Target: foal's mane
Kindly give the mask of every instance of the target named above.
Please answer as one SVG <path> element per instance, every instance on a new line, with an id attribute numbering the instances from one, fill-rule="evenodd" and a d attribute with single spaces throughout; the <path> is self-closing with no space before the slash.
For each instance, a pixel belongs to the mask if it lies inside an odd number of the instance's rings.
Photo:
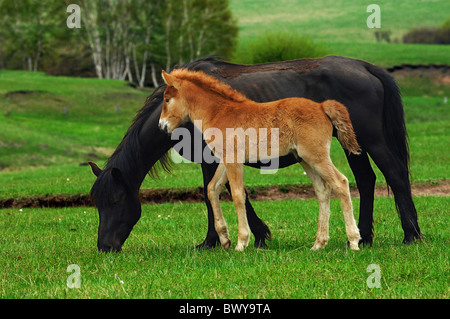
<path id="1" fill-rule="evenodd" d="M 248 98 L 242 93 L 235 90 L 225 83 L 212 76 L 205 73 L 201 71 L 192 71 L 184 68 L 182 69 L 177 69 L 173 70 L 170 74 L 174 76 L 178 79 L 191 82 L 196 85 L 207 91 L 211 91 L 227 99 L 231 100 L 235 102 L 243 102 L 248 101 Z"/>

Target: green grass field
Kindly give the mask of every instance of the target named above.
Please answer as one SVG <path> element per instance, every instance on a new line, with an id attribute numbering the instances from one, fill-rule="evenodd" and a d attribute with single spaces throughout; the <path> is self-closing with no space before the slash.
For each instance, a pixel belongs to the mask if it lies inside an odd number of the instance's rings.
<path id="1" fill-rule="evenodd" d="M 347 250 L 343 218 L 338 201 L 333 200 L 329 245 L 322 251 L 309 251 L 315 239 L 318 205 L 316 200 L 262 201 L 252 202 L 258 214 L 269 226 L 274 237 L 265 251 L 249 247 L 243 254 L 218 248 L 211 251 L 198 251 L 194 248 L 206 235 L 206 209 L 203 203 L 191 204 L 187 203 L 144 205 L 142 217 L 126 242 L 122 254 L 101 254 L 96 251 L 98 215 L 94 207 L 0 209 L 0 298 L 444 298 L 449 298 L 449 197 L 414 197 L 424 238 L 422 242 L 411 246 L 402 245 L 403 234 L 392 197 L 375 199 L 375 240 L 372 248 L 366 247 L 357 252 Z M 0 70 L 0 199 L 40 195 L 87 194 L 95 179 L 86 163 L 89 159 L 103 165 L 120 141 L 151 90 L 137 90 L 120 81 L 48 76 L 39 72 Z M 266 29 L 276 30 L 285 28 L 310 35 L 328 47 L 331 53 L 361 58 L 386 67 L 402 63 L 449 64 L 450 46 L 376 43 L 373 32 L 365 26 L 367 2 L 361 1 L 244 1 L 231 0 L 231 6 L 240 26 L 238 53 L 246 43 Z M 450 84 L 435 74 L 411 74 L 395 76 L 402 90 L 411 152 L 412 184 L 437 184 L 450 178 L 450 113 L 443 99 L 450 96 Z M 424 2 L 411 0 L 392 4 L 386 1 L 378 2 L 382 10 L 382 28 L 392 29 L 392 38 L 400 38 L 403 33 L 415 26 L 438 26 L 448 15 L 449 1 Z M 162 173 L 159 180 L 146 179 L 142 188 L 186 188 L 202 186 L 201 166 L 191 163 L 174 165 L 172 174 Z M 261 175 L 257 169 L 245 168 L 246 186 L 310 184 L 300 165 L 294 165 L 273 175 Z M 332 159 L 355 187 L 354 178 L 337 141 L 332 142 Z M 237 240 L 237 223 L 232 202 L 224 202 L 223 206 L 234 246 Z M 67 288 L 67 266 L 77 264 L 81 272 L 81 289 Z M 369 288 L 367 266 L 377 264 L 381 270 L 381 288 Z M 374 165 L 378 186 L 385 186 L 384 177 Z M 353 199 L 355 208 L 359 207 L 359 199 Z"/>
<path id="2" fill-rule="evenodd" d="M 448 197 L 420 197 L 415 199 L 424 236 L 423 242 L 409 246 L 401 245 L 402 231 L 391 198 L 376 199 L 375 214 L 375 245 L 355 252 L 345 249 L 346 239 L 343 220 L 338 201 L 333 200 L 329 244 L 321 251 L 310 251 L 315 238 L 318 206 L 316 200 L 294 201 L 254 202 L 255 208 L 270 227 L 274 237 L 268 249 L 260 250 L 250 247 L 243 253 L 217 248 L 211 251 L 196 251 L 195 246 L 205 238 L 206 218 L 203 204 L 168 204 L 144 206 L 143 215 L 119 254 L 100 254 L 96 251 L 97 211 L 93 208 L 0 210 L 0 225 L 3 230 L 1 238 L 0 267 L 8 271 L 0 272 L 0 297 L 5 298 L 264 298 L 449 298 L 449 235 L 448 230 L 449 214 L 442 214 L 450 203 Z M 66 286 L 68 276 L 67 267 L 73 263 L 80 267 L 81 285 L 80 289 L 71 289 Z M 380 265 L 381 273 L 381 288 L 369 288 L 366 282 L 369 275 L 366 268 L 372 264 Z M 236 243 L 236 220 L 232 203 L 224 203 L 224 212 L 230 227 L 231 240 Z"/>

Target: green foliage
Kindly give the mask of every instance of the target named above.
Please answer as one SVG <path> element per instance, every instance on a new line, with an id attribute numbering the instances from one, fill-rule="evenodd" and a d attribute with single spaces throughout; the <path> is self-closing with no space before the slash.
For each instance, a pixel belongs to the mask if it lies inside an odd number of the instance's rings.
<path id="1" fill-rule="evenodd" d="M 29 0 L 19 1 L 0 0 L 0 11 L 2 14 L 2 19 L 0 19 L 0 54 L 0 66 L 26 69 L 32 71 L 36 71 L 41 66 L 43 57 L 47 55 L 52 56 L 55 51 L 55 45 L 60 42 L 61 37 L 67 39 L 68 35 L 62 35 L 60 31 L 65 29 L 65 9 L 64 2 L 60 1 L 45 0 L 41 1 L 33 1 Z"/>
<path id="2" fill-rule="evenodd" d="M 403 37 L 403 43 L 412 43 L 433 44 L 444 44 L 442 45 L 450 44 L 450 28 L 445 29 L 443 28 L 415 28 L 406 33 Z"/>
<path id="3" fill-rule="evenodd" d="M 444 21 L 444 22 L 441 26 L 442 29 L 446 30 L 450 29 L 450 18 L 448 18 L 448 19 Z"/>
<path id="4" fill-rule="evenodd" d="M 281 61 L 303 58 L 315 58 L 327 55 L 327 51 L 323 46 L 316 43 L 309 36 L 305 36 L 292 32 L 288 32 L 284 31 L 280 32 L 274 31 L 266 31 L 265 33 L 258 36 L 255 40 L 247 42 L 246 47 L 241 47 L 240 51 L 236 53 L 234 61 L 249 64 L 254 64 Z"/>
<path id="5" fill-rule="evenodd" d="M 450 18 L 446 19 L 440 27 L 432 28 L 429 27 L 415 28 L 407 32 L 403 37 L 403 42 L 408 43 L 438 44 L 450 44 Z"/>
<path id="6" fill-rule="evenodd" d="M 162 68 L 167 68 L 209 55 L 217 55 L 225 58 L 230 57 L 235 45 L 237 33 L 237 23 L 229 10 L 228 1 L 198 0 L 179 0 L 157 1 L 135 0 L 112 1 L 108 0 L 90 1 L 79 1 L 81 12 L 81 29 L 71 29 L 66 26 L 66 20 L 69 14 L 66 10 L 68 2 L 52 0 L 34 1 L 29 0 L 19 1 L 0 0 L 0 8 L 2 15 L 0 22 L 0 66 L 9 69 L 40 70 L 59 75 L 96 75 L 101 78 L 127 79 L 143 85 L 147 67 L 151 67 L 152 77 Z M 155 86 L 157 81 L 152 81 Z"/>

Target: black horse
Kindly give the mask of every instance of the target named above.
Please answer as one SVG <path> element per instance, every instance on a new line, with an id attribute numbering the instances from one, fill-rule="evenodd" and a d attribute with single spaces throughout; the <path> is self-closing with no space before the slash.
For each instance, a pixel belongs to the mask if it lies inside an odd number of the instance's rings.
<path id="1" fill-rule="evenodd" d="M 369 161 L 368 153 L 384 175 L 388 184 L 392 189 L 404 232 L 404 243 L 410 243 L 422 236 L 417 220 L 417 213 L 412 199 L 409 175 L 409 153 L 402 101 L 398 87 L 392 77 L 383 69 L 364 61 L 337 56 L 328 56 L 323 58 L 298 60 L 255 65 L 244 65 L 234 64 L 215 58 L 207 58 L 191 62 L 184 66 L 192 70 L 200 70 L 218 78 L 257 102 L 265 102 L 291 97 L 304 97 L 319 102 L 329 99 L 337 100 L 347 106 L 360 145 L 363 151 L 359 156 L 346 154 L 360 193 L 360 207 L 359 228 L 363 243 L 371 245 L 373 240 L 373 211 L 375 176 Z M 99 251 L 119 251 L 141 215 L 141 206 L 138 193 L 146 174 L 157 175 L 156 164 L 159 160 L 165 169 L 169 169 L 168 150 L 178 142 L 158 128 L 165 85 L 158 88 L 147 98 L 143 107 L 138 113 L 123 139 L 102 171 L 95 163 L 90 163 L 93 171 L 97 178 L 91 190 L 91 196 L 99 211 L 98 246 Z M 255 247 L 266 247 L 265 240 L 271 238 L 270 230 L 257 216 L 247 196 L 246 207 L 250 228 L 255 237 Z M 213 212 L 207 196 L 204 196 L 208 212 L 208 228 L 206 239 L 198 247 L 213 248 L 219 243 L 217 234 L 214 228 Z M 196 159 L 201 163 L 205 191 L 217 167 L 216 161 L 207 164 L 201 157 Z M 294 156 L 286 156 L 279 159 L 280 168 L 298 163 Z M 192 143 L 191 155 L 207 146 L 203 143 Z M 190 122 L 186 127 L 192 136 L 200 134 Z M 257 163 L 250 166 L 259 167 L 263 166 Z"/>

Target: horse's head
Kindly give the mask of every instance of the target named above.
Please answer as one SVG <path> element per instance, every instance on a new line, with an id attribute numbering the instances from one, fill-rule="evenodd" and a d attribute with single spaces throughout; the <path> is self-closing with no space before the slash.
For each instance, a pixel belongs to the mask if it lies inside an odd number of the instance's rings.
<path id="1" fill-rule="evenodd" d="M 163 105 L 162 112 L 160 117 L 159 124 L 160 129 L 168 133 L 172 133 L 173 130 L 188 121 L 189 117 L 187 110 L 185 106 L 185 102 L 182 98 L 180 92 L 182 82 L 178 79 L 162 70 L 162 76 L 167 86 L 164 93 Z"/>
<path id="2" fill-rule="evenodd" d="M 121 251 L 122 245 L 128 237 L 133 227 L 137 222 L 141 215 L 141 204 L 137 193 L 130 188 L 123 176 L 122 172 L 117 168 L 108 168 L 102 171 L 95 163 L 89 162 L 93 172 L 98 177 L 92 188 L 91 192 L 91 196 L 98 209 L 99 215 L 98 237 L 97 246 L 99 251 L 113 251 L 117 252 Z"/>

